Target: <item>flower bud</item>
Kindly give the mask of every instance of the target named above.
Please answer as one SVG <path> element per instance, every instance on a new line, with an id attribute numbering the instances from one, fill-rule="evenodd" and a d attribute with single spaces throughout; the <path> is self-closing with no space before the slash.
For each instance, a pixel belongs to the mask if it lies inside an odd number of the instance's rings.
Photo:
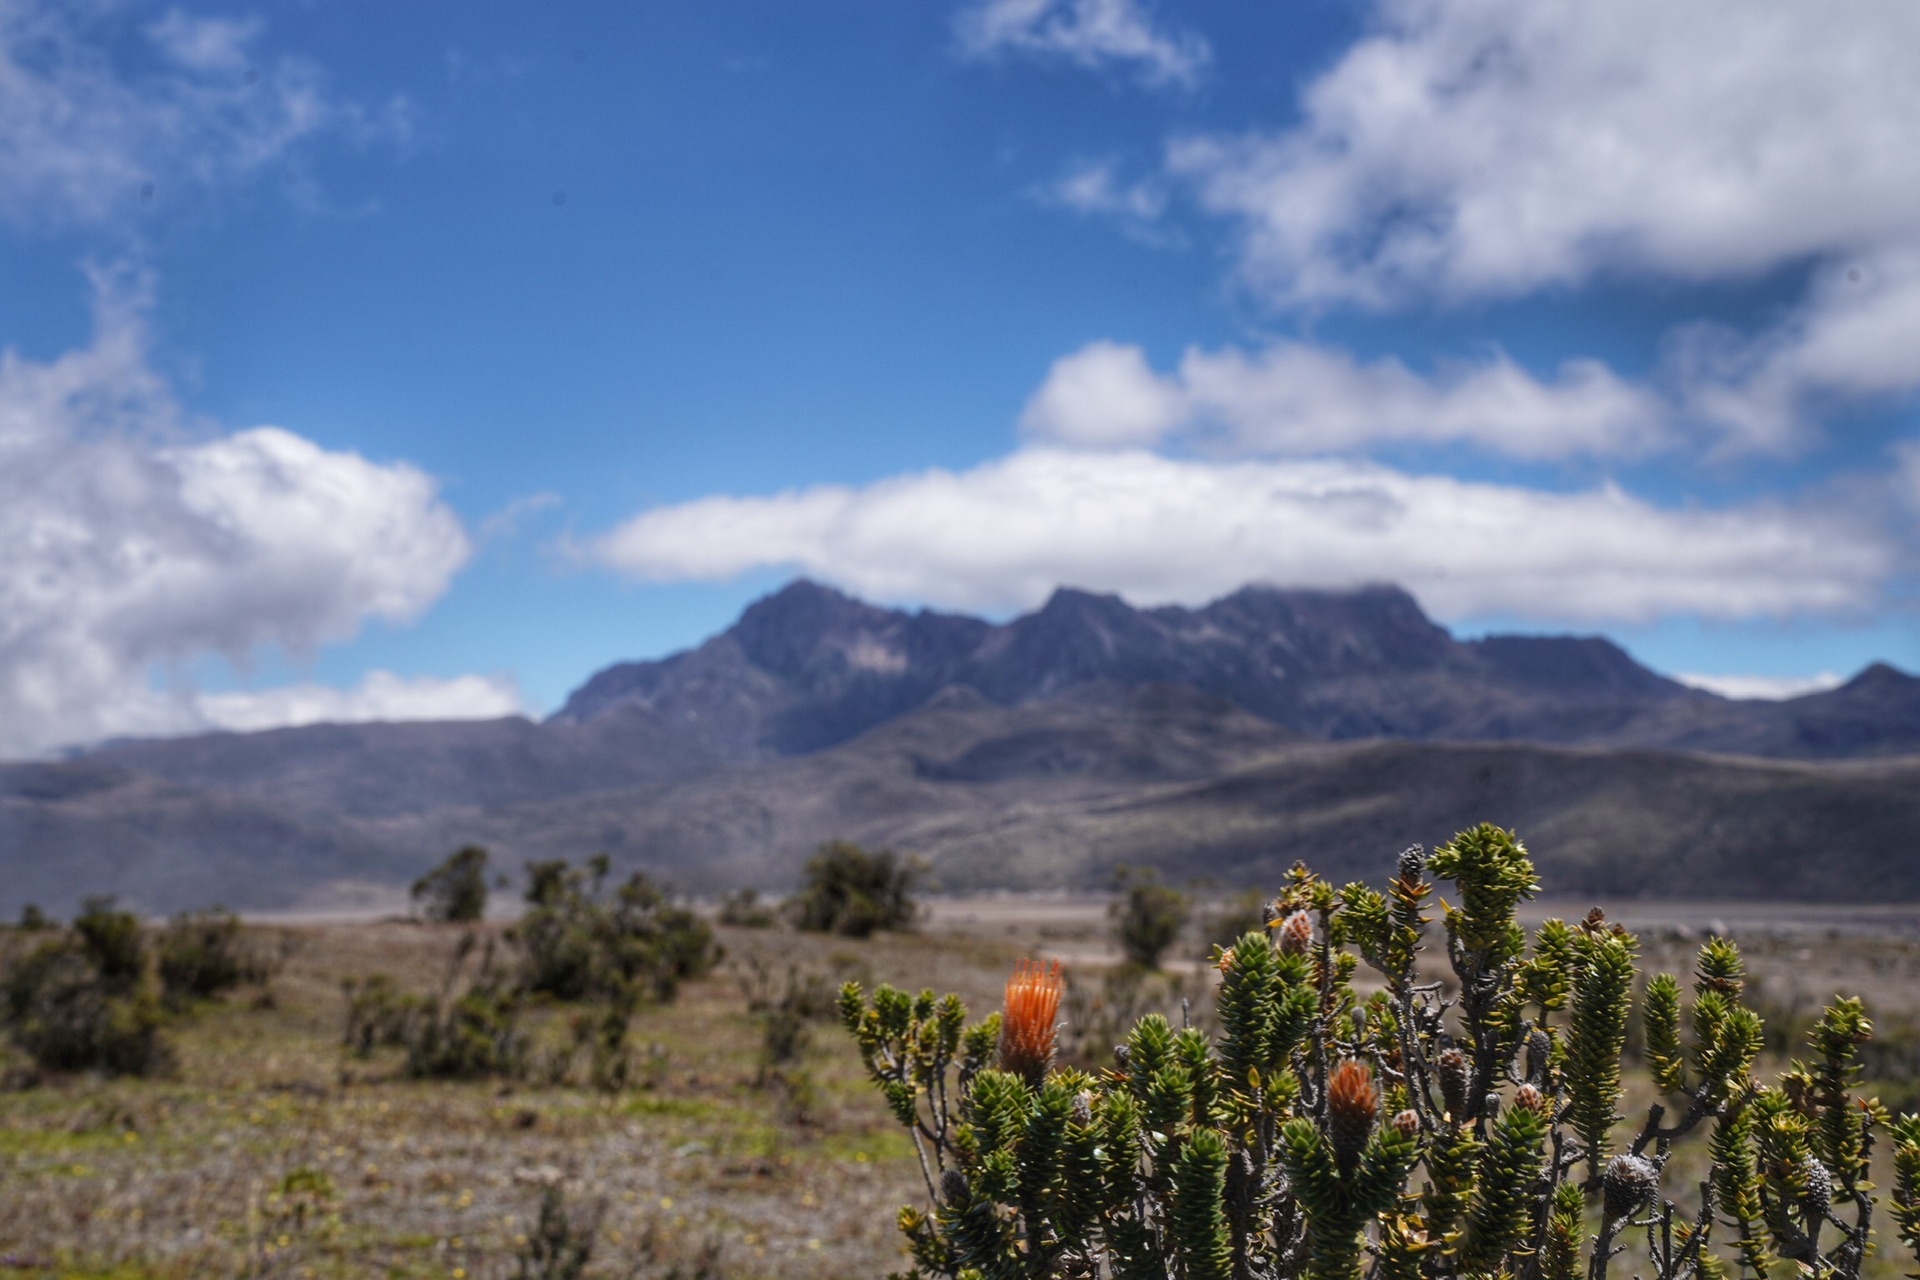
<path id="1" fill-rule="evenodd" d="M 1544 1082 L 1550 1059 L 1552 1043 L 1546 1032 L 1537 1027 L 1529 1032 L 1526 1043 L 1525 1069 L 1528 1080 L 1536 1084 Z"/>
<path id="2" fill-rule="evenodd" d="M 1338 1064 L 1329 1077 L 1327 1101 L 1328 1135 L 1337 1166 L 1343 1174 L 1350 1173 L 1357 1165 L 1371 1135 L 1377 1118 L 1379 1095 L 1368 1067 L 1361 1062 L 1347 1058 Z"/>
<path id="3" fill-rule="evenodd" d="M 1799 1170 L 1805 1189 L 1801 1204 L 1804 1215 L 1812 1223 L 1816 1223 L 1824 1218 L 1831 1204 L 1833 1187 L 1830 1173 L 1821 1161 L 1809 1153 L 1800 1163 Z"/>
<path id="4" fill-rule="evenodd" d="M 1392 1123 L 1395 1129 L 1402 1137 L 1409 1138 L 1417 1137 L 1420 1131 L 1420 1122 L 1418 1114 L 1413 1109 L 1406 1109 L 1397 1113 L 1394 1117 Z"/>
<path id="5" fill-rule="evenodd" d="M 1604 1213 L 1610 1222 L 1626 1217 L 1647 1202 L 1658 1182 L 1658 1171 L 1649 1161 L 1637 1156 L 1622 1154 L 1614 1157 L 1607 1164 L 1602 1179 Z"/>
<path id="6" fill-rule="evenodd" d="M 1471 1080 L 1471 1069 L 1465 1054 L 1459 1048 L 1448 1048 L 1440 1053 L 1436 1061 L 1436 1074 L 1443 1100 L 1449 1114 L 1457 1121 L 1464 1120 L 1467 1115 L 1467 1103 Z"/>
<path id="7" fill-rule="evenodd" d="M 1541 1115 L 1545 1115 L 1547 1108 L 1546 1098 L 1536 1086 L 1530 1083 L 1519 1085 L 1514 1096 L 1514 1105 L 1520 1108 Z"/>
<path id="8" fill-rule="evenodd" d="M 1314 937 L 1314 927 L 1310 916 L 1304 911 L 1295 911 L 1286 917 L 1280 926 L 1279 948 L 1284 955 L 1305 956 L 1310 952 Z"/>
<path id="9" fill-rule="evenodd" d="M 942 1196 L 948 1203 L 957 1206 L 965 1205 L 970 1195 L 970 1186 L 966 1175 L 958 1168 L 950 1168 L 941 1173 L 940 1188 Z"/>
<path id="10" fill-rule="evenodd" d="M 1421 846 L 1415 845 L 1409 847 L 1399 855 L 1397 866 L 1399 880 L 1410 884 L 1418 882 L 1424 870 L 1425 862 L 1425 854 Z"/>

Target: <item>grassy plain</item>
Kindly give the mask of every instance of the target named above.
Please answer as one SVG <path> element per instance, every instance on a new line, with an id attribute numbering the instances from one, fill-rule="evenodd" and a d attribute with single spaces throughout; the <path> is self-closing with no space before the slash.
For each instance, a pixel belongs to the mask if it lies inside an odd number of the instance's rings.
<path id="1" fill-rule="evenodd" d="M 766 1079 L 760 1025 L 748 1012 L 742 983 L 755 968 L 959 991 L 977 1016 L 993 1008 L 1012 960 L 1033 953 L 1066 958 L 1076 980 L 1069 1041 L 1097 1056 L 1113 1023 L 1187 993 L 1204 1019 L 1209 976 L 1188 944 L 1176 981 L 1142 990 L 1108 986 L 1103 900 L 1036 896 L 940 902 L 921 933 L 854 942 L 768 930 L 721 929 L 729 960 L 670 1004 L 641 1011 L 634 1028 L 638 1084 L 615 1096 L 572 1085 L 414 1082 L 404 1078 L 396 1055 L 357 1060 L 342 1053 L 343 980 L 386 971 L 411 990 L 437 986 L 460 930 L 395 922 L 274 924 L 290 955 L 268 987 L 200 1008 L 172 1029 L 181 1060 L 173 1077 L 154 1081 L 72 1078 L 0 1093 L 0 1274 L 111 1277 L 290 1276 L 509 1277 L 548 1183 L 560 1184 L 575 1212 L 604 1209 L 591 1276 L 880 1277 L 901 1264 L 894 1210 L 925 1197 L 912 1151 L 862 1077 L 851 1048 L 833 1023 L 818 1023 L 797 1068 L 798 1088 Z M 1875 1061 L 1883 1098 L 1912 1105 L 1920 1008 L 1920 912 L 1750 906 L 1728 922 L 1750 959 L 1760 1007 L 1779 1028 L 1811 1018 L 1836 990 L 1864 994 L 1891 1041 Z M 1623 902 L 1611 913 L 1642 933 L 1642 970 L 1687 972 L 1702 929 L 1727 911 Z M 563 1034 L 566 1011 L 536 1013 L 550 1039 Z"/>

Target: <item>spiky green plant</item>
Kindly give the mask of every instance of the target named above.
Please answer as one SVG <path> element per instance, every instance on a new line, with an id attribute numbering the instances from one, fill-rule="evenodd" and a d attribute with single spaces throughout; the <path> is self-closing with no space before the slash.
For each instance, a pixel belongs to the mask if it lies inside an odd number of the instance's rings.
<path id="1" fill-rule="evenodd" d="M 1719 937 L 1700 948 L 1689 1009 L 1678 977 L 1656 975 L 1641 998 L 1649 1068 L 1662 1095 L 1636 1133 L 1619 1129 L 1623 1055 L 1636 975 L 1634 938 L 1596 912 L 1575 925 L 1548 919 L 1528 938 L 1517 911 L 1538 887 L 1526 848 L 1509 832 L 1481 825 L 1434 851 L 1400 854 L 1386 888 L 1334 887 L 1298 866 L 1264 913 L 1269 925 L 1218 953 L 1217 1038 L 1151 1013 L 1132 1026 L 1107 1072 L 1052 1067 L 1053 1008 L 1034 968 L 1010 982 L 1007 1009 L 969 1027 L 958 998 L 846 986 L 839 1007 L 871 1077 L 920 1152 L 928 1202 L 900 1213 L 915 1276 L 1161 1280 L 1605 1280 L 1623 1234 L 1644 1233 L 1649 1280 L 1723 1280 L 1734 1271 L 1763 1278 L 1784 1259 L 1821 1280 L 1859 1280 L 1876 1202 L 1866 1178 L 1877 1134 L 1892 1129 L 1894 1178 L 1890 1209 L 1900 1238 L 1920 1256 L 1920 1117 L 1892 1118 L 1852 1093 L 1859 1045 L 1873 1030 L 1858 1002 L 1838 1000 L 1812 1034 L 1808 1059 L 1767 1087 L 1750 1076 L 1764 1028 L 1744 1000 L 1739 950 Z M 1683 1188 L 1662 1185 L 1672 1148 L 1709 1120 L 1708 1169 L 1690 1208 Z M 1420 970 L 1430 897 L 1441 897 L 1450 984 Z M 1363 961 L 1384 985 L 1364 998 L 1352 985 Z M 1453 881 L 1438 896 L 1428 870 Z"/>

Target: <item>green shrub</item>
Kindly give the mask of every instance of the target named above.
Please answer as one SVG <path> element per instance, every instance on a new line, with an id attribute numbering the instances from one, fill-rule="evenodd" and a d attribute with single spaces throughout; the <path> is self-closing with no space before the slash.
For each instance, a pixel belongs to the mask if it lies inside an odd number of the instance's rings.
<path id="1" fill-rule="evenodd" d="M 803 930 L 865 939 L 877 931 L 910 928 L 918 913 L 911 894 L 921 874 L 918 867 L 888 851 L 869 853 L 851 842 L 835 841 L 822 845 L 806 865 L 803 888 L 786 906 L 794 925 Z"/>
<path id="2" fill-rule="evenodd" d="M 1187 895 L 1160 883 L 1156 872 L 1150 868 L 1120 867 L 1115 872 L 1115 884 L 1120 896 L 1109 908 L 1112 935 L 1129 964 L 1156 970 L 1164 953 L 1177 940 L 1189 917 L 1191 908 Z"/>
<path id="3" fill-rule="evenodd" d="M 456 997 L 430 997 L 421 1003 L 409 1026 L 405 1042 L 407 1075 L 432 1079 L 520 1078 L 529 1064 L 529 1038 L 519 1024 L 520 994 L 502 983 L 483 981 Z"/>
<path id="4" fill-rule="evenodd" d="M 72 930 L 89 957 L 101 982 L 118 995 L 131 992 L 145 976 L 147 959 L 145 943 L 140 922 L 131 912 L 116 910 L 112 896 L 92 896 L 83 900 L 83 910 L 73 921 Z"/>
<path id="5" fill-rule="evenodd" d="M 176 914 L 159 934 L 155 948 L 163 998 L 172 1005 L 216 997 L 236 987 L 265 981 L 273 969 L 265 955 L 250 945 L 238 917 L 218 906 L 206 910 Z"/>
<path id="6" fill-rule="evenodd" d="M 1538 889 L 1525 848 L 1506 831 L 1481 825 L 1425 857 L 1409 849 L 1383 892 L 1358 883 L 1337 889 L 1298 866 L 1272 905 L 1275 928 L 1248 931 L 1218 957 L 1217 1035 L 1143 1016 L 1101 1074 L 1055 1062 L 1058 976 L 1025 966 L 1009 984 L 1006 1010 L 970 1027 L 959 999 L 846 984 L 839 1005 L 869 1074 L 921 1153 L 928 1204 L 899 1214 L 915 1276 L 1441 1280 L 1507 1276 L 1536 1280 L 1603 1280 L 1626 1239 L 1639 1236 L 1645 1274 L 1658 1280 L 1718 1280 L 1739 1271 L 1857 1280 L 1868 1255 L 1877 1200 L 1869 1177 L 1875 1142 L 1891 1138 L 1891 1235 L 1920 1255 L 1920 1116 L 1893 1117 L 1855 1087 L 1872 1028 L 1858 1000 L 1838 999 L 1810 1029 L 1805 1056 L 1770 1086 L 1753 1073 L 1766 1031 L 1748 1003 L 1739 951 L 1721 938 L 1701 946 L 1690 985 L 1663 973 L 1647 983 L 1642 1008 L 1647 1059 L 1664 1097 L 1636 1128 L 1620 1128 L 1622 1061 L 1637 942 L 1597 910 L 1575 925 L 1548 919 L 1528 940 L 1516 908 Z M 1450 988 L 1415 971 L 1430 932 L 1431 874 L 1452 882 L 1441 905 Z M 1666 1174 L 1675 1146 L 1702 1131 L 1706 1173 Z M 1365 995 L 1353 980 L 1364 962 L 1381 988 Z"/>
<path id="7" fill-rule="evenodd" d="M 508 935 L 519 955 L 519 984 L 524 991 L 564 1000 L 620 997 L 630 986 L 646 997 L 662 1001 L 672 999 L 680 982 L 704 974 L 720 957 L 709 926 L 694 913 L 673 904 L 659 887 L 638 871 L 610 895 L 604 890 L 609 864 L 602 854 L 577 871 L 561 860 L 528 865 L 527 910 Z"/>
<path id="8" fill-rule="evenodd" d="M 348 979 L 342 984 L 347 1006 L 347 1020 L 342 1044 L 354 1057 L 367 1058 L 378 1048 L 406 1047 L 426 1003 L 426 998 L 409 994 L 401 990 L 388 974 L 376 973 L 363 980 Z"/>
<path id="9" fill-rule="evenodd" d="M 100 1071 L 113 1075 L 158 1075 L 172 1068 L 174 1053 L 162 1033 L 164 1018 L 158 1003 L 142 982 L 117 973 L 111 982 L 101 971 L 98 954 L 80 936 L 71 934 L 39 946 L 13 967 L 6 984 L 6 1021 L 12 1040 L 41 1070 L 57 1072 Z"/>
<path id="10" fill-rule="evenodd" d="M 360 1058 L 388 1045 L 405 1049 L 407 1074 L 431 1078 L 523 1077 L 536 1072 L 557 1083 L 571 1075 L 576 1058 L 588 1052 L 592 1084 L 611 1091 L 626 1087 L 632 1073 L 628 1029 L 640 1003 L 673 999 L 681 982 L 706 972 L 721 957 L 708 924 L 672 901 L 648 879 L 637 872 L 612 893 L 605 889 L 609 863 L 602 855 L 576 871 L 560 860 L 529 865 L 526 913 L 505 936 L 512 953 L 501 961 L 491 940 L 482 948 L 476 931 L 463 934 L 437 996 L 404 993 L 384 974 L 346 985 L 345 1048 Z M 530 998 L 593 1002 L 596 1008 L 573 1017 L 571 1042 L 537 1057 L 520 1015 Z M 474 950 L 483 949 L 477 972 L 463 977 Z"/>
<path id="11" fill-rule="evenodd" d="M 723 898 L 717 917 L 719 923 L 728 926 L 759 929 L 770 928 L 779 923 L 779 912 L 773 905 L 762 900 L 756 889 L 744 888 Z"/>
<path id="12" fill-rule="evenodd" d="M 453 853 L 412 885 L 411 895 L 423 919 L 433 923 L 471 923 L 483 919 L 488 899 L 487 868 L 489 853 L 480 846 L 468 845 Z"/>

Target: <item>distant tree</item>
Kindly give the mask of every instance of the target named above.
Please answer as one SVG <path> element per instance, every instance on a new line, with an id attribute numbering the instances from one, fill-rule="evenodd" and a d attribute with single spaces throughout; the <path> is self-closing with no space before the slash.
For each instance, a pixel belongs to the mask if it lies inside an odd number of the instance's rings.
<path id="1" fill-rule="evenodd" d="M 1115 870 L 1115 886 L 1121 895 L 1109 908 L 1112 935 L 1129 964 L 1156 970 L 1163 953 L 1176 941 L 1190 914 L 1190 903 L 1186 894 L 1160 883 L 1157 873 L 1151 868 L 1122 867 Z"/>
<path id="2" fill-rule="evenodd" d="M 53 923 L 38 904 L 28 903 L 23 908 L 17 927 L 22 932 L 39 932 L 52 927 Z"/>
<path id="3" fill-rule="evenodd" d="M 864 938 L 878 930 L 906 928 L 912 924 L 918 911 L 911 894 L 920 876 L 920 867 L 887 851 L 869 853 L 847 840 L 824 843 L 806 865 L 804 887 L 786 906 L 794 925 L 804 930 Z"/>
<path id="4" fill-rule="evenodd" d="M 437 923 L 461 923 L 478 921 L 483 917 L 488 900 L 487 867 L 489 854 L 482 846 L 468 845 L 451 854 L 436 867 L 413 884 L 411 894 L 424 919 Z"/>

